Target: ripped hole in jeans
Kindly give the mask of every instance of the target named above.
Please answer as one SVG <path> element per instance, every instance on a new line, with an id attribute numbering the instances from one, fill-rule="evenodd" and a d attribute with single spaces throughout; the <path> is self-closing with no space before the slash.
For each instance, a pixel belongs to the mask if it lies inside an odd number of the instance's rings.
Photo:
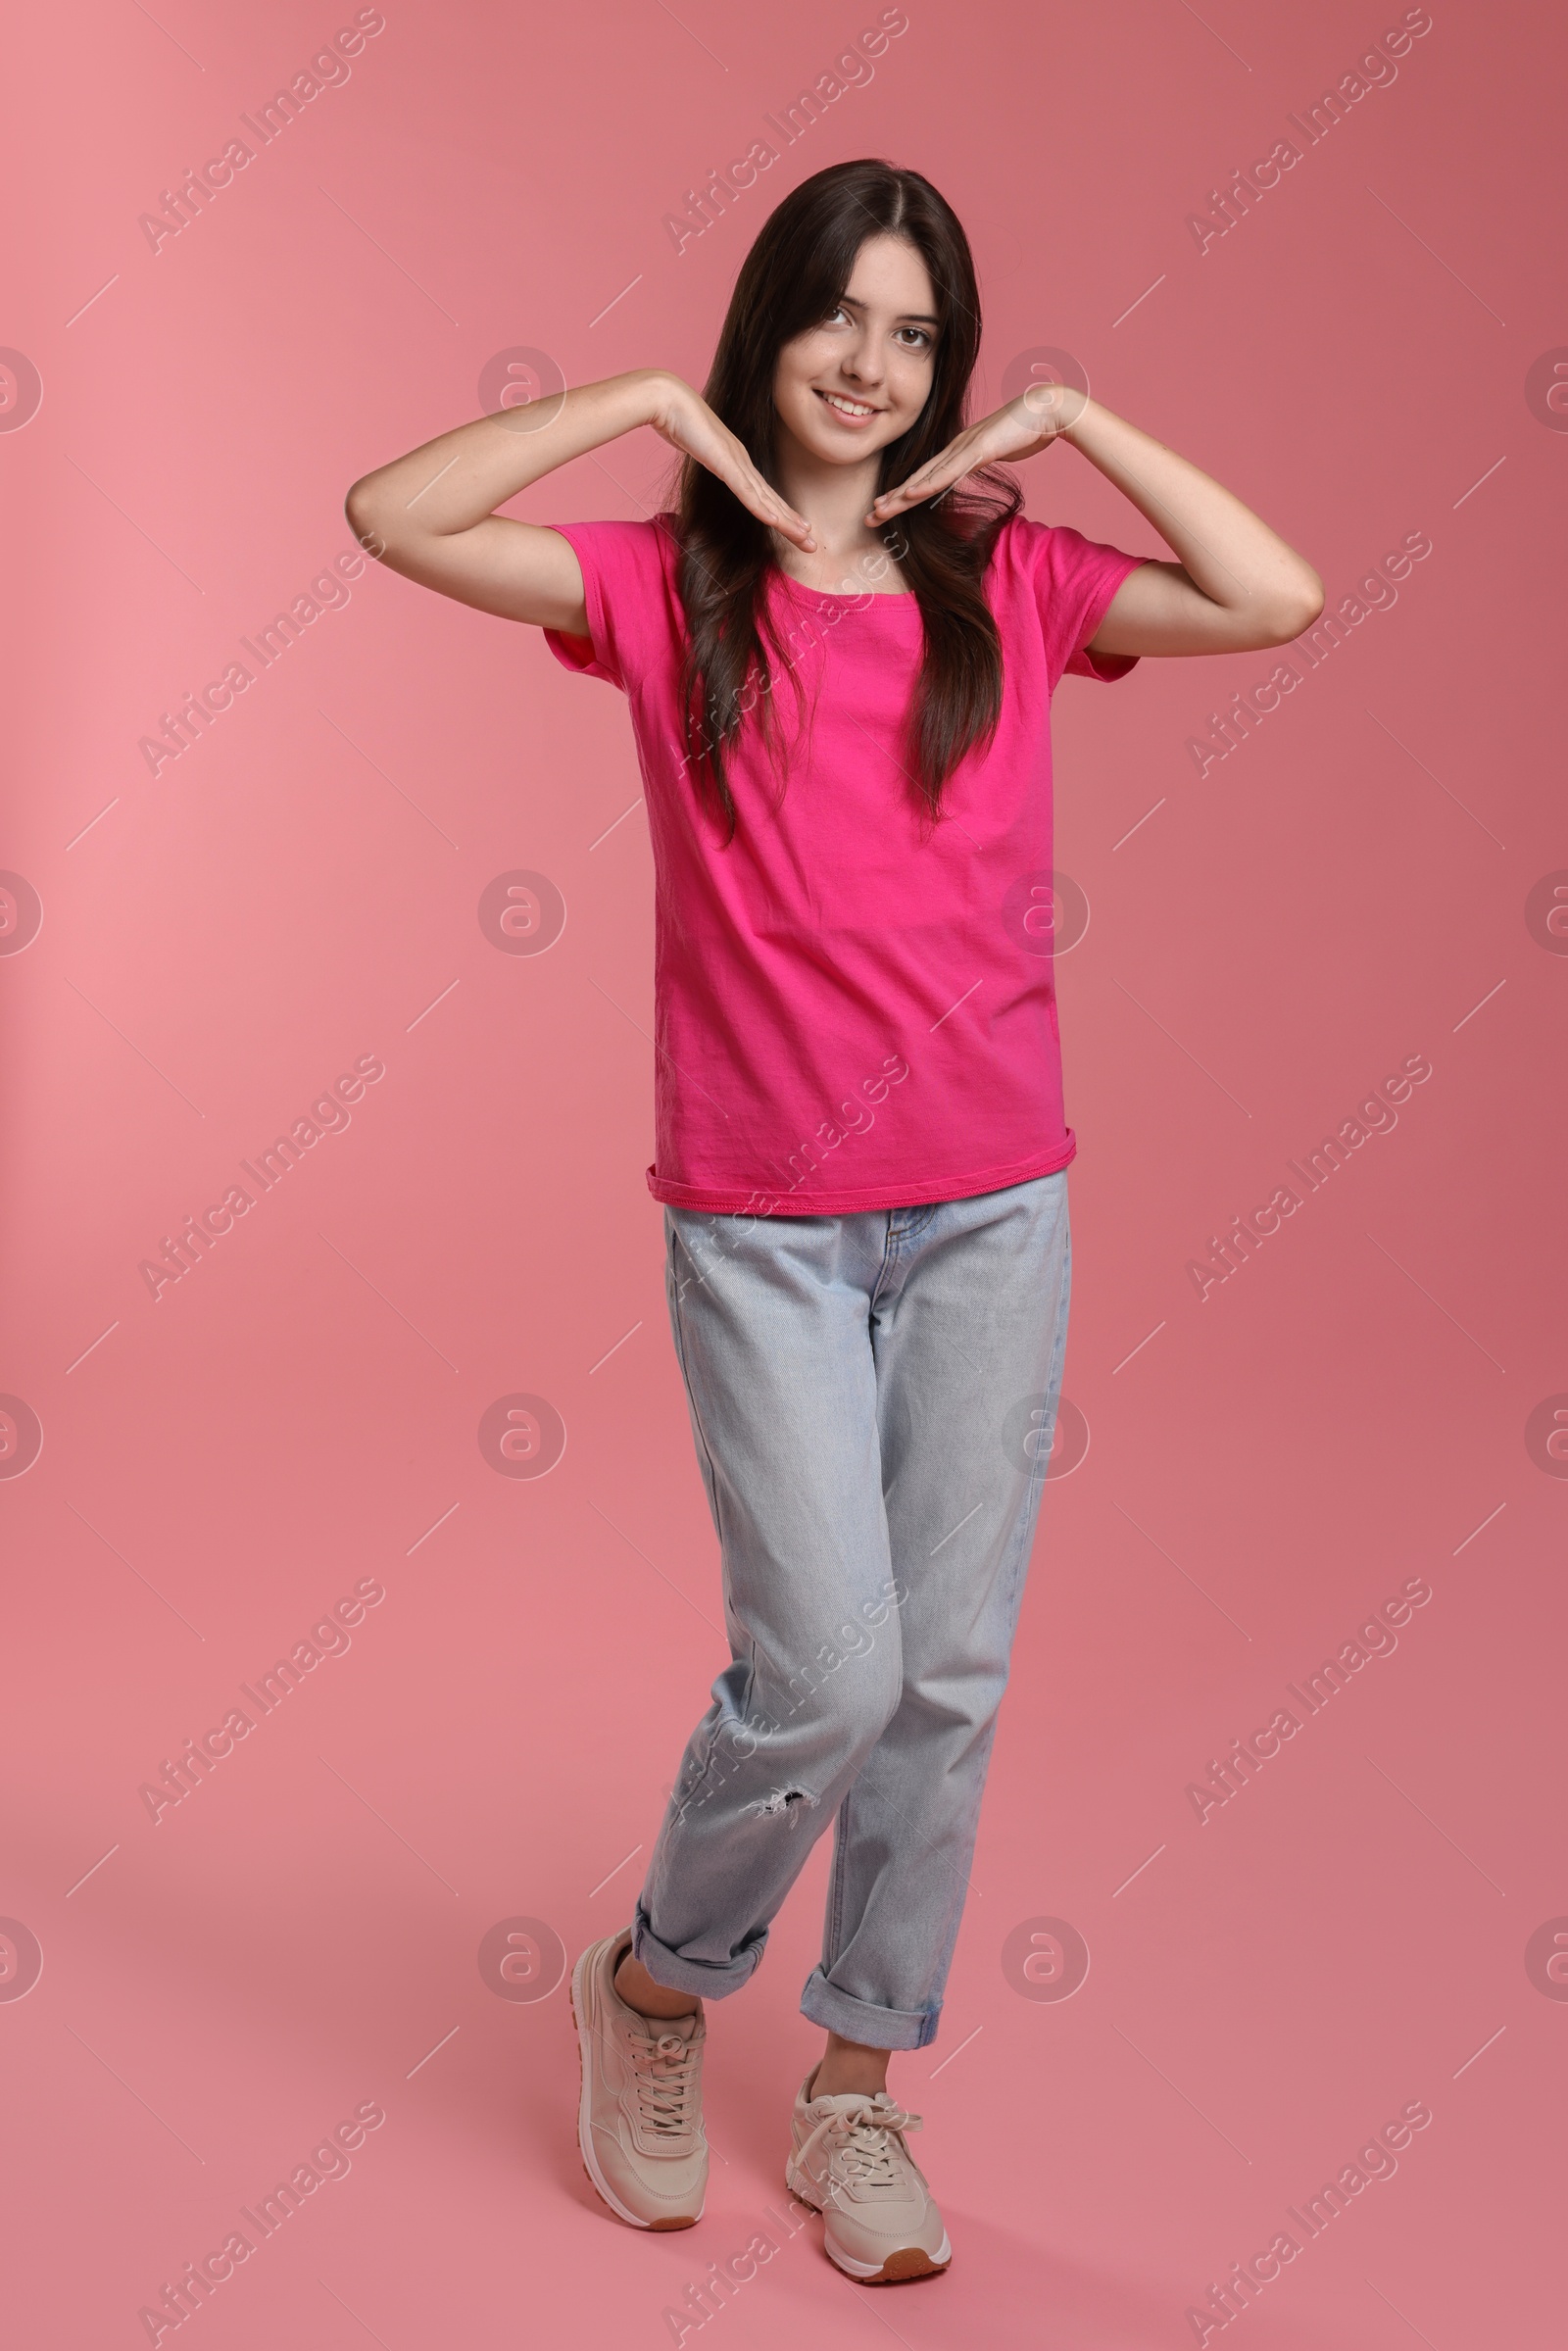
<path id="1" fill-rule="evenodd" d="M 761 1817 L 767 1818 L 785 1815 L 793 1822 L 798 1807 L 803 1804 L 815 1805 L 817 1798 L 805 1789 L 796 1788 L 782 1788 L 771 1790 L 767 1796 L 758 1801 L 750 1808 Z"/>

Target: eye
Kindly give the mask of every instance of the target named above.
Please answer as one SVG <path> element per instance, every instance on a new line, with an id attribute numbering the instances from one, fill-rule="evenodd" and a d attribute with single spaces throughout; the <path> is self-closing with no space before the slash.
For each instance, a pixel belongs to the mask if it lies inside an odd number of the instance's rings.
<path id="1" fill-rule="evenodd" d="M 912 325 L 899 329 L 900 336 L 908 336 L 915 339 L 911 342 L 905 343 L 903 348 L 923 352 L 934 348 L 934 338 L 928 330 Z"/>

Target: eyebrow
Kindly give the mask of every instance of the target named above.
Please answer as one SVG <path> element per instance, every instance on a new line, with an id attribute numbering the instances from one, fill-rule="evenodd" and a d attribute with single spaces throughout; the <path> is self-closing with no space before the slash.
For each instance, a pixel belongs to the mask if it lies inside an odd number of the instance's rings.
<path id="1" fill-rule="evenodd" d="M 899 323 L 911 322 L 927 324 L 936 326 L 941 322 L 933 314 L 919 314 L 909 313 L 900 315 Z M 868 306 L 862 302 L 844 293 L 837 298 L 841 304 L 864 312 Z"/>

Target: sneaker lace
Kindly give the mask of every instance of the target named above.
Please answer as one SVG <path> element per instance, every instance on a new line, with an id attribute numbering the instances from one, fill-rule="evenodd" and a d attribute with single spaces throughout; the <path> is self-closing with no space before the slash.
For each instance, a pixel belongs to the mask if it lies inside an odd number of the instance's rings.
<path id="1" fill-rule="evenodd" d="M 629 2036 L 634 2054 L 634 2075 L 641 2122 L 658 2137 L 673 2137 L 687 2133 L 693 2126 L 701 2049 L 700 2044 L 675 2034 L 646 2035 L 632 2033 Z"/>
<path id="2" fill-rule="evenodd" d="M 834 2108 L 812 2128 L 802 2147 L 800 2160 L 806 2164 L 825 2141 L 830 2141 L 829 2175 L 869 2188 L 892 2188 L 900 2184 L 903 2164 L 910 2159 L 901 2141 L 902 2132 L 923 2127 L 921 2117 L 901 2107 L 886 2091 L 853 2108 Z"/>

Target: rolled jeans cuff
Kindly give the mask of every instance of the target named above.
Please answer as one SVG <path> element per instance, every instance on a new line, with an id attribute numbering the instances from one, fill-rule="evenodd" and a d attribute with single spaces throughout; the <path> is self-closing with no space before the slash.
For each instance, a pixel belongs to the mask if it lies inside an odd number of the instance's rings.
<path id="1" fill-rule="evenodd" d="M 702 1998 L 722 1998 L 748 1983 L 762 1957 L 763 1939 L 760 1939 L 729 1962 L 695 1961 L 674 1951 L 654 1934 L 647 1912 L 639 1899 L 632 1924 L 632 1956 L 643 1964 L 652 1980 L 666 1989 L 690 1992 Z"/>
<path id="2" fill-rule="evenodd" d="M 899 2050 L 923 2048 L 936 2038 L 941 2007 L 918 2012 L 906 2012 L 860 2000 L 832 1985 L 819 1965 L 807 1980 L 800 2003 L 801 2013 L 810 2021 L 852 2041 L 882 2049 Z"/>

